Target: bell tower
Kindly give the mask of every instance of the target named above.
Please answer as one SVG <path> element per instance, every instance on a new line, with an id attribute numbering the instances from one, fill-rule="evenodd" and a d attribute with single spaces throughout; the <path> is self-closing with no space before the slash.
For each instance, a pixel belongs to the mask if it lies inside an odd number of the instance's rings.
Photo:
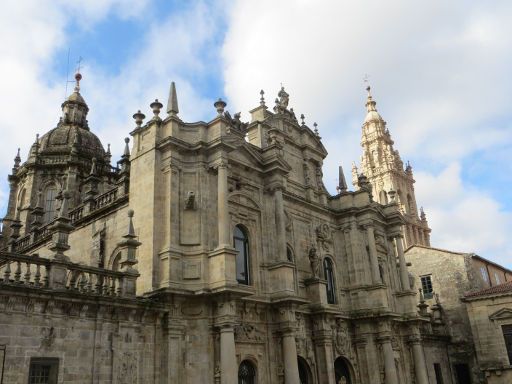
<path id="1" fill-rule="evenodd" d="M 416 244 L 430 247 L 430 229 L 422 207 L 418 212 L 414 189 L 414 180 L 412 168 L 408 162 L 405 167 L 397 149 L 392 148 L 394 143 L 385 122 L 376 109 L 376 104 L 371 94 L 369 85 L 366 89 L 368 93 L 366 105 L 367 113 L 362 126 L 362 134 L 361 145 L 363 149 L 361 160 L 360 169 L 353 163 L 352 170 L 353 184 L 357 187 L 358 175 L 364 174 L 372 186 L 374 199 L 379 203 L 385 205 L 393 202 L 397 202 L 406 222 L 404 229 L 404 238 L 407 247 Z"/>

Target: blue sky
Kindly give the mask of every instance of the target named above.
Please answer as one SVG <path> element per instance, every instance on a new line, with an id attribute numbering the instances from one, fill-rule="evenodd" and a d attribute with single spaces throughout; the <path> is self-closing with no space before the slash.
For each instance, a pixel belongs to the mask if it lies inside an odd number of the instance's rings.
<path id="1" fill-rule="evenodd" d="M 360 128 L 364 117 L 365 95 L 363 77 L 369 74 L 377 107 L 386 121 L 404 161 L 410 160 L 415 170 L 417 203 L 424 206 L 431 226 L 433 246 L 475 253 L 512 267 L 512 246 L 508 240 L 512 223 L 512 135 L 510 101 L 512 52 L 510 38 L 512 27 L 507 18 L 512 12 L 510 1 L 495 1 L 492 6 L 473 1 L 431 2 L 365 0 L 357 2 L 327 0 L 239 1 L 90 0 L 86 2 L 7 0 L 0 18 L 0 34 L 5 37 L 4 53 L 0 59 L 0 79 L 2 83 L 0 126 L 2 135 L 0 201 L 0 216 L 4 211 L 8 191 L 7 178 L 18 145 L 24 158 L 35 137 L 54 127 L 60 115 L 60 105 L 65 95 L 67 54 L 70 48 L 70 80 L 80 55 L 82 60 L 82 93 L 90 106 L 89 124 L 105 145 L 110 142 L 116 159 L 123 148 L 123 139 L 133 128 L 132 114 L 138 109 L 149 114 L 149 105 L 156 97 L 165 103 L 170 82 L 176 80 L 181 116 L 185 121 L 210 120 L 214 115 L 213 101 L 220 96 L 227 100 L 230 112 L 242 111 L 242 117 L 248 119 L 247 111 L 258 104 L 261 88 L 269 104 L 275 98 L 281 82 L 286 86 L 296 113 L 305 113 L 308 125 L 317 122 L 324 144 L 331 154 L 324 163 L 325 184 L 334 193 L 338 165 L 343 165 L 349 176 L 351 162 L 360 158 Z"/>

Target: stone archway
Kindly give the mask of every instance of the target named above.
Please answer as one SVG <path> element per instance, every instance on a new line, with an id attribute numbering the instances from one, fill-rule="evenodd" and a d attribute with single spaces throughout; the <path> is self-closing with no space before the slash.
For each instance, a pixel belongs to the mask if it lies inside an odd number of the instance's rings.
<path id="1" fill-rule="evenodd" d="M 309 365 L 306 360 L 302 357 L 297 355 L 300 384 L 313 384 L 313 380 L 311 370 Z"/>
<path id="2" fill-rule="evenodd" d="M 334 362 L 335 376 L 335 384 L 355 384 L 354 380 L 353 369 L 351 365 L 348 360 L 342 357 L 338 357 Z"/>

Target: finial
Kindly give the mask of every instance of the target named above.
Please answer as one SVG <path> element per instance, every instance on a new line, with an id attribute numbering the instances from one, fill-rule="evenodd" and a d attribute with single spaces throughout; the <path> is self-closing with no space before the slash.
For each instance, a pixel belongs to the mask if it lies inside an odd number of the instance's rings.
<path id="1" fill-rule="evenodd" d="M 179 112 L 177 94 L 176 89 L 175 82 L 171 82 L 169 93 L 169 97 L 167 107 L 167 112 L 169 116 L 176 116 Z"/>
<path id="2" fill-rule="evenodd" d="M 319 136 L 319 132 L 317 126 L 318 128 L 318 125 L 315 121 L 313 125 L 314 127 L 314 132 L 316 136 Z"/>
<path id="3" fill-rule="evenodd" d="M 154 115 L 153 119 L 156 120 L 160 119 L 159 116 L 160 111 L 163 106 L 164 105 L 157 100 L 159 99 L 155 99 L 155 101 L 150 104 L 150 108 L 151 108 Z"/>
<path id="4" fill-rule="evenodd" d="M 130 156 L 129 143 L 130 140 L 127 136 L 124 140 L 125 142 L 125 146 L 123 156 L 127 156 L 128 157 Z"/>
<path id="5" fill-rule="evenodd" d="M 371 93 L 371 89 L 370 85 L 367 85 L 366 90 L 368 94 L 367 99 L 366 105 L 367 109 L 367 112 L 376 111 L 376 103 L 373 99 Z M 367 82 L 367 80 L 364 81 Z"/>
<path id="6" fill-rule="evenodd" d="M 111 145 L 109 142 L 107 145 L 107 149 L 106 153 L 109 155 L 111 155 L 111 151 L 110 147 Z"/>
<path id="7" fill-rule="evenodd" d="M 304 114 L 301 114 L 300 117 L 301 121 L 301 125 L 304 126 L 305 124 L 305 118 Z"/>
<path id="8" fill-rule="evenodd" d="M 337 189 L 339 192 L 346 192 L 348 188 L 347 184 L 343 170 L 342 166 L 340 164 L 339 169 L 339 180 L 338 184 Z"/>
<path id="9" fill-rule="evenodd" d="M 424 211 L 423 207 L 420 207 L 420 218 L 422 221 L 426 221 L 426 215 Z"/>
<path id="10" fill-rule="evenodd" d="M 76 84 L 74 90 L 74 91 L 78 93 L 80 90 L 80 81 L 82 78 L 82 76 L 78 69 L 77 73 L 75 75 Z"/>
<path id="11" fill-rule="evenodd" d="M 260 92 L 261 97 L 260 98 L 260 106 L 265 106 L 264 92 L 263 88 Z"/>
<path id="12" fill-rule="evenodd" d="M 17 151 L 17 153 L 14 159 L 13 173 L 19 168 L 21 161 L 20 152 L 20 148 L 18 148 Z"/>
<path id="13" fill-rule="evenodd" d="M 220 116 L 224 113 L 224 110 L 227 104 L 220 98 L 214 103 L 214 106 L 216 109 L 219 117 Z"/>
<path id="14" fill-rule="evenodd" d="M 68 218 L 68 201 L 70 197 L 70 193 L 66 188 L 62 193 L 62 201 L 58 217 L 61 218 Z"/>
<path id="15" fill-rule="evenodd" d="M 128 212 L 129 224 L 128 228 L 128 232 L 126 236 L 133 237 L 133 238 L 135 237 L 135 233 L 133 223 L 134 210 L 133 209 L 129 209 Z"/>
<path id="16" fill-rule="evenodd" d="M 140 128 L 142 124 L 145 117 L 145 115 L 139 110 L 133 116 L 133 117 L 137 126 L 137 128 Z"/>

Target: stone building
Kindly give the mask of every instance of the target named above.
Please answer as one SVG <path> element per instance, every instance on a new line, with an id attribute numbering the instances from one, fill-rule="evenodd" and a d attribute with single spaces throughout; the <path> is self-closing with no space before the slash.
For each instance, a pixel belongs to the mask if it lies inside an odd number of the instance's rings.
<path id="1" fill-rule="evenodd" d="M 411 169 L 401 172 L 391 168 L 402 163 L 369 94 L 364 130 L 367 167 L 375 157 L 385 159 L 388 168 L 369 170 L 368 177 L 356 174 L 357 192 L 348 191 L 341 179 L 338 195 L 330 195 L 322 181 L 322 165 L 327 154 L 317 130 L 307 126 L 301 114 L 299 121 L 289 103 L 289 94 L 281 87 L 273 109 L 268 107 L 262 90 L 259 105 L 251 111 L 251 122 L 241 122 L 239 113 L 230 115 L 223 100 L 215 101 L 215 115 L 211 121 L 187 123 L 180 119 L 176 89 L 172 83 L 166 110 L 158 100 L 151 103 L 152 116 L 146 121 L 142 112 L 134 113 L 133 145 L 130 151 L 128 138 L 122 158 L 113 167 L 110 154 L 87 125 L 88 106 L 80 94 L 81 75 L 77 73 L 75 91 L 62 105 L 63 115 L 57 126 L 36 140 L 25 163 L 17 156 L 9 182 L 11 187 L 0 255 L 0 336 L 5 358 L 2 374 L 5 383 L 281 383 L 420 384 L 453 382 L 448 354 L 450 339 L 447 328 L 426 312 L 426 304 L 412 287 L 404 252 L 403 226 L 407 227 L 405 243 L 429 244 L 429 230 L 424 216 L 417 214 Z M 370 181 L 377 181 L 373 192 Z"/>
<path id="2" fill-rule="evenodd" d="M 512 281 L 501 284 L 477 291 L 467 293 L 463 299 L 466 304 L 473 334 L 477 360 L 481 371 L 487 383 L 491 384 L 512 383 Z"/>
<path id="3" fill-rule="evenodd" d="M 441 308 L 442 317 L 441 321 L 446 323 L 451 340 L 449 348 L 454 374 L 462 377 L 471 376 L 473 382 L 478 383 L 481 377 L 479 363 L 475 353 L 474 335 L 471 325 L 471 315 L 462 299 L 466 293 L 477 291 L 498 285 L 507 281 L 512 281 L 512 271 L 475 254 L 450 251 L 434 248 L 416 245 L 407 249 L 405 253 L 406 260 L 411 264 L 409 269 L 414 277 L 417 286 L 421 288 L 427 304 L 432 308 Z"/>

